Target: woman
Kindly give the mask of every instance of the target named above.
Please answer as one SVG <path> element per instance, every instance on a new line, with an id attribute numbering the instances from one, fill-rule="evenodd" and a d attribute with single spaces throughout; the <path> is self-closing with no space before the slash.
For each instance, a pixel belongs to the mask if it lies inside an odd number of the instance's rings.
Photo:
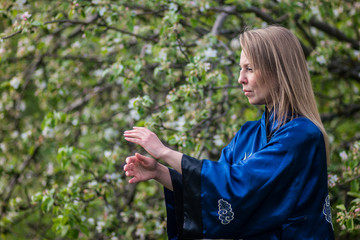
<path id="1" fill-rule="evenodd" d="M 128 157 L 124 168 L 127 176 L 132 176 L 130 183 L 154 179 L 164 185 L 168 216 L 168 233 L 170 239 L 197 238 L 287 239 L 334 239 L 327 185 L 328 140 L 318 112 L 304 55 L 300 43 L 290 31 L 282 27 L 273 26 L 263 29 L 246 31 L 239 37 L 242 48 L 240 63 L 241 68 L 239 82 L 243 87 L 243 92 L 252 105 L 265 105 L 265 112 L 260 120 L 245 123 L 232 140 L 223 150 L 219 161 L 198 160 L 165 147 L 154 133 L 145 128 L 137 128 L 123 133 L 126 140 L 140 145 L 156 159 L 162 159 L 174 169 L 169 169 L 152 158 L 138 154 Z"/>

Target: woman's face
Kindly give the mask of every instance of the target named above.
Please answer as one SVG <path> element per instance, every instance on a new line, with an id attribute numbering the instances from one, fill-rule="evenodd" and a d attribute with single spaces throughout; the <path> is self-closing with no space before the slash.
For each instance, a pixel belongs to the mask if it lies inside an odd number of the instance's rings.
<path id="1" fill-rule="evenodd" d="M 243 91 L 245 95 L 248 99 L 250 103 L 250 104 L 257 105 L 262 105 L 267 103 L 265 102 L 271 103 L 271 98 L 269 89 L 265 86 L 262 86 L 257 84 L 257 80 L 259 77 L 259 70 L 257 71 L 253 68 L 252 64 L 248 59 L 245 54 L 243 50 L 241 53 L 240 61 L 240 65 L 241 69 L 240 74 L 238 81 L 243 87 Z"/>

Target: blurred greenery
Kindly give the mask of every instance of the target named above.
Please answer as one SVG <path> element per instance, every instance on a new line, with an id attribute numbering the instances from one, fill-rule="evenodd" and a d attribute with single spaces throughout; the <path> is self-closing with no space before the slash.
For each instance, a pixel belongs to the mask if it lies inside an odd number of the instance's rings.
<path id="1" fill-rule="evenodd" d="M 260 118 L 263 108 L 251 106 L 240 92 L 242 87 L 237 83 L 240 48 L 238 37 L 245 25 L 256 28 L 278 23 L 290 29 L 301 41 L 308 63 L 321 115 L 330 138 L 331 158 L 329 165 L 329 183 L 334 227 L 337 239 L 358 239 L 360 235 L 359 149 L 360 145 L 360 61 L 359 42 L 360 3 L 354 0 L 305 0 L 301 1 L 279 0 L 192 0 L 151 0 L 118 1 L 102 0 L 67 0 L 57 1 L 9 0 L 0 2 L 0 189 L 0 239 L 166 239 L 166 219 L 162 187 L 152 181 L 129 186 L 122 170 L 125 158 L 142 149 L 123 140 L 122 133 L 133 126 L 145 126 L 155 131 L 168 146 L 195 157 L 217 160 L 221 150 L 245 121 Z"/>

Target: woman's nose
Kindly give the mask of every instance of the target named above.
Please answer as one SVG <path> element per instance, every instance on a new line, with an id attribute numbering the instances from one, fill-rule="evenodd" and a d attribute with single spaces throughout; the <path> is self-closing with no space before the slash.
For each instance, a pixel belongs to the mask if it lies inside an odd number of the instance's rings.
<path id="1" fill-rule="evenodd" d="M 243 73 L 240 72 L 239 78 L 238 79 L 238 83 L 242 84 L 246 84 L 247 82 L 247 80 Z"/>

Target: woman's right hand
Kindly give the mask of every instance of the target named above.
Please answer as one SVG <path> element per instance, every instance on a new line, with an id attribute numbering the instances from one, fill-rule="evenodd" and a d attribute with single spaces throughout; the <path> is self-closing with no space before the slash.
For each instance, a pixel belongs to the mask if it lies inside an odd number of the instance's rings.
<path id="1" fill-rule="evenodd" d="M 143 127 L 133 127 L 133 129 L 132 130 L 128 130 L 124 132 L 125 140 L 137 144 L 141 146 L 151 155 L 155 158 L 158 159 L 163 159 L 164 161 L 163 157 L 168 153 L 170 149 L 165 146 L 160 140 L 155 133 L 154 133 L 148 129 Z"/>
<path id="2" fill-rule="evenodd" d="M 126 176 L 129 176 L 134 177 L 129 180 L 129 183 L 135 183 L 145 181 L 156 178 L 158 173 L 158 162 L 154 159 L 153 158 L 144 156 L 136 152 L 135 156 L 131 156 L 126 158 L 126 163 L 124 167 L 124 169 Z"/>

